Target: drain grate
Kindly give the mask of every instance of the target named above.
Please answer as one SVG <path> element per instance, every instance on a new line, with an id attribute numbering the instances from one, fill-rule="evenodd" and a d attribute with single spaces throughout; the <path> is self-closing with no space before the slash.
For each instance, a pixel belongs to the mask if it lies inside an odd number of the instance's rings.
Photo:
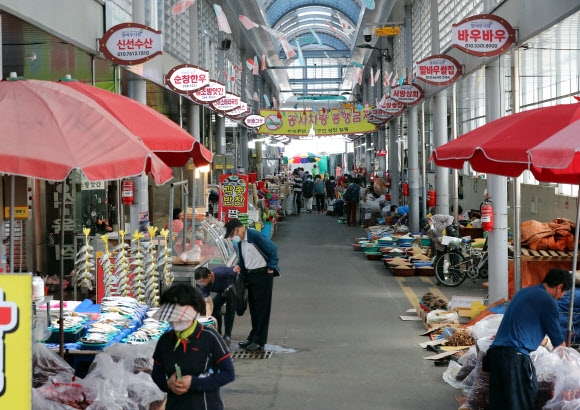
<path id="1" fill-rule="evenodd" d="M 268 359 L 272 357 L 273 353 L 273 351 L 267 350 L 259 352 L 236 351 L 232 351 L 231 354 L 231 358 L 234 359 Z"/>

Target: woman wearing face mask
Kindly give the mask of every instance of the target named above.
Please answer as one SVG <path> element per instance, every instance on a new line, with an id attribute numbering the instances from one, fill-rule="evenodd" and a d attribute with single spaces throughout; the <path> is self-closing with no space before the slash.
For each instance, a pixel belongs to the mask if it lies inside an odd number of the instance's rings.
<path id="1" fill-rule="evenodd" d="M 170 322 L 173 329 L 161 336 L 155 348 L 152 378 L 161 390 L 168 393 L 167 398 L 166 410 L 188 410 L 205 409 L 220 410 L 225 408 L 220 393 L 220 388 L 234 380 L 235 375 L 230 353 L 224 341 L 215 330 L 207 328 L 197 322 L 197 318 L 205 309 L 205 302 L 200 291 L 186 283 L 175 283 L 162 294 L 160 300 L 161 306 L 153 318 Z"/>

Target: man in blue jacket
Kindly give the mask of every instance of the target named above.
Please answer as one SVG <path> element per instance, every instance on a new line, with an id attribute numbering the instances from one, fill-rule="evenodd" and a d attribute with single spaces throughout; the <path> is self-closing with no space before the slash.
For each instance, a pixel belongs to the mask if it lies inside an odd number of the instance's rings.
<path id="1" fill-rule="evenodd" d="M 241 274 L 247 285 L 248 293 L 248 302 L 251 318 L 252 329 L 246 340 L 238 345 L 248 351 L 262 351 L 267 341 L 272 300 L 273 278 L 280 275 L 278 264 L 277 246 L 266 236 L 255 230 L 248 229 L 237 219 L 232 219 L 225 224 L 226 232 L 224 237 L 232 239 L 238 258 L 238 264 L 234 267 L 234 271 Z"/>

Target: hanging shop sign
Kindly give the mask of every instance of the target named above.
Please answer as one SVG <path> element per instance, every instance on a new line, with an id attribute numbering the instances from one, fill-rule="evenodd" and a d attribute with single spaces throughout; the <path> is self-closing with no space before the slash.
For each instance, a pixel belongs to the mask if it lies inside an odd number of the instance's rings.
<path id="1" fill-rule="evenodd" d="M 232 117 L 236 117 L 246 112 L 248 108 L 248 104 L 242 101 L 240 101 L 240 105 L 236 108 L 228 112 L 227 111 L 227 116 Z"/>
<path id="2" fill-rule="evenodd" d="M 32 288 L 32 275 L 2 274 L 0 278 L 0 387 L 0 409 L 19 409 L 28 410 L 32 408 L 30 382 L 32 378 L 32 352 L 31 348 L 32 332 L 32 306 L 31 302 Z"/>
<path id="3" fill-rule="evenodd" d="M 468 54 L 476 56 L 485 57 L 495 56 L 507 51 L 512 44 L 516 41 L 516 33 L 512 26 L 504 19 L 495 15 L 489 14 L 482 14 L 466 18 L 457 24 L 453 24 L 452 35 L 452 46 Z"/>
<path id="4" fill-rule="evenodd" d="M 249 105 L 246 110 L 246 111 L 243 112 L 234 117 L 232 117 L 233 120 L 240 121 L 244 120 L 247 117 L 252 114 L 252 109 Z"/>
<path id="5" fill-rule="evenodd" d="M 370 110 L 370 115 L 376 118 L 386 119 L 390 119 L 392 117 L 392 113 L 389 112 L 384 109 L 380 108 L 372 108 L 374 109 Z"/>
<path id="6" fill-rule="evenodd" d="M 244 119 L 244 123 L 249 127 L 254 128 L 258 128 L 262 126 L 265 122 L 265 118 L 259 115 L 250 115 Z"/>
<path id="7" fill-rule="evenodd" d="M 218 100 L 211 103 L 211 107 L 217 111 L 227 112 L 233 110 L 239 106 L 242 98 L 231 93 L 227 93 L 224 97 Z"/>
<path id="8" fill-rule="evenodd" d="M 210 80 L 208 85 L 189 94 L 190 98 L 196 102 L 202 104 L 207 104 L 218 100 L 224 97 L 226 93 L 226 89 L 225 85 L 216 81 Z"/>
<path id="9" fill-rule="evenodd" d="M 238 217 L 240 213 L 247 213 L 248 209 L 248 175 L 240 175 L 224 174 L 220 176 L 220 199 L 218 207 L 219 219 L 221 222 L 226 223 L 231 219 Z"/>
<path id="10" fill-rule="evenodd" d="M 451 84 L 458 80 L 462 73 L 462 67 L 458 61 L 452 57 L 445 55 L 432 55 L 416 63 L 415 74 L 417 79 L 419 79 L 428 84 L 441 86 Z"/>
<path id="11" fill-rule="evenodd" d="M 399 25 L 394 27 L 384 27 L 380 28 L 380 27 L 375 28 L 375 35 L 380 37 L 381 36 L 396 36 L 400 34 L 400 29 Z"/>
<path id="12" fill-rule="evenodd" d="M 405 84 L 398 86 L 391 89 L 391 98 L 404 104 L 408 106 L 412 106 L 417 104 L 421 102 L 424 98 L 425 94 L 423 89 L 419 86 L 415 84 Z"/>
<path id="13" fill-rule="evenodd" d="M 401 113 L 405 110 L 406 106 L 406 105 L 401 102 L 397 101 L 392 98 L 387 98 L 384 102 L 380 108 L 388 113 L 393 116 L 395 116 Z"/>
<path id="14" fill-rule="evenodd" d="M 367 121 L 367 116 L 363 110 L 339 108 L 335 109 L 315 112 L 310 110 L 298 111 L 284 111 L 260 110 L 260 115 L 265 118 L 265 123 L 259 129 L 258 134 L 284 135 L 291 136 L 308 136 L 312 127 L 317 136 L 344 134 L 366 133 L 376 131 L 376 126 Z"/>
<path id="15" fill-rule="evenodd" d="M 210 81 L 209 72 L 199 67 L 187 64 L 179 65 L 173 68 L 166 74 L 165 79 L 166 85 L 175 92 L 182 94 L 190 94 L 193 92 L 209 85 Z"/>
<path id="16" fill-rule="evenodd" d="M 143 63 L 162 53 L 162 39 L 161 32 L 144 25 L 136 23 L 121 23 L 110 28 L 99 41 L 99 49 L 108 59 L 116 64 L 125 65 L 135 65 Z"/>
<path id="17" fill-rule="evenodd" d="M 386 117 L 378 117 L 371 114 L 367 117 L 367 121 L 377 126 L 381 126 L 387 123 L 392 117 L 391 116 L 384 118 Z"/>

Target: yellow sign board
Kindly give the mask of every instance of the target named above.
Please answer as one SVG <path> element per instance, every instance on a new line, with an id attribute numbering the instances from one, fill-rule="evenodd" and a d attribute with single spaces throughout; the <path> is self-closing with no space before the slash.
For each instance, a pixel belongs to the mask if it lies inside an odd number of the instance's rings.
<path id="1" fill-rule="evenodd" d="M 31 410 L 32 355 L 31 351 L 32 339 L 32 308 L 31 304 L 32 286 L 32 275 L 1 274 L 0 279 L 0 409 L 14 409 Z"/>
<path id="2" fill-rule="evenodd" d="M 14 217 L 17 219 L 28 219 L 29 215 L 29 210 L 27 206 L 15 206 Z M 10 207 L 4 207 L 4 219 L 7 219 L 6 220 L 10 218 Z"/>
<path id="3" fill-rule="evenodd" d="M 308 136 L 312 126 L 317 136 L 322 136 L 346 134 L 368 133 L 376 131 L 376 126 L 367 121 L 367 116 L 371 114 L 369 110 L 350 108 L 351 109 L 342 108 L 338 109 L 324 110 L 312 111 L 314 110 L 296 111 L 292 110 L 284 111 L 260 110 L 260 115 L 265 118 L 265 122 L 259 129 L 258 134 L 275 135 L 300 136 Z"/>
<path id="4" fill-rule="evenodd" d="M 400 29 L 399 25 L 394 27 L 384 27 L 380 28 L 380 27 L 375 28 L 375 32 L 376 36 L 396 36 L 400 34 Z"/>

